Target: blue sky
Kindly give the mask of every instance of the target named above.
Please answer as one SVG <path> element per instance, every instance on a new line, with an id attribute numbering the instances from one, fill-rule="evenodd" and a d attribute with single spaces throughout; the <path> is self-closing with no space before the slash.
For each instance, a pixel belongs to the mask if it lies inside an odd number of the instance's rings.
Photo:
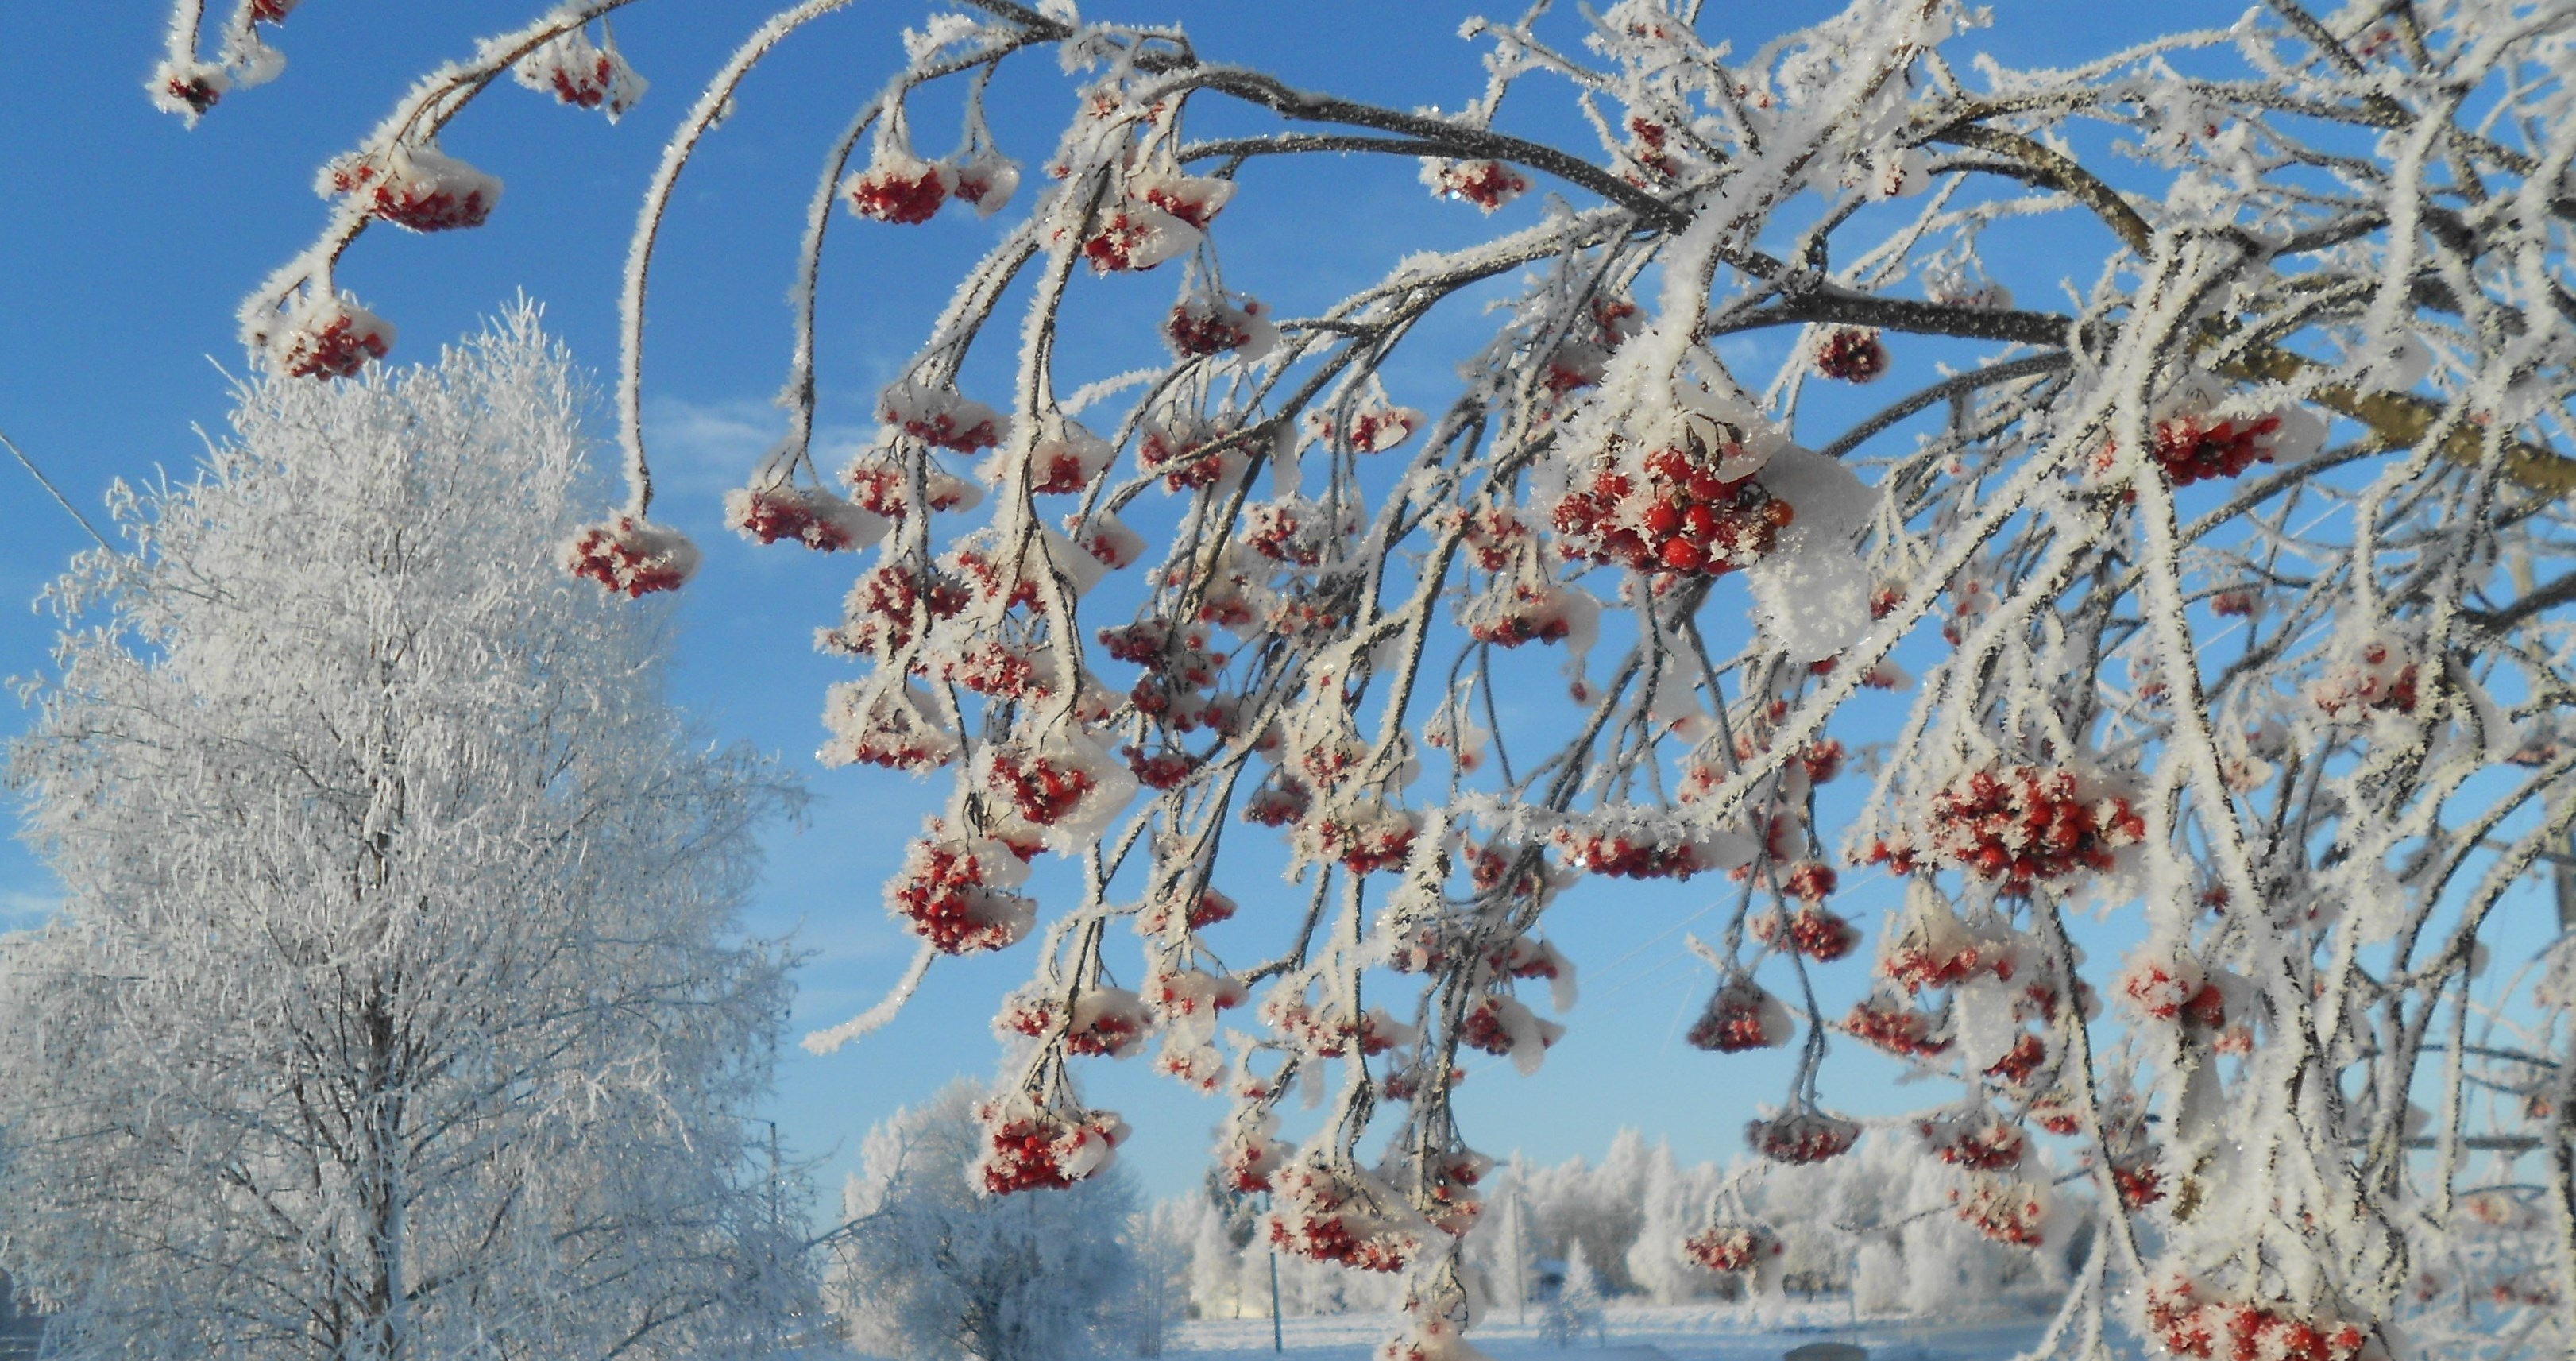
<path id="1" fill-rule="evenodd" d="M 322 223 L 312 169 L 361 134 L 419 69 L 530 13 L 532 0 L 312 0 L 279 36 L 291 64 L 284 80 L 231 100 L 193 134 L 148 106 L 138 84 L 159 50 L 159 5 L 16 5 L 0 56 L 0 424 L 93 516 L 109 481 L 185 473 L 200 447 L 191 425 L 221 430 L 237 300 Z M 792 1033 L 833 1022 L 873 1001 L 910 953 L 877 894 L 929 792 L 897 776 L 816 768 L 820 694 L 847 670 L 807 649 L 811 628 L 835 619 L 851 564 L 782 548 L 755 552 L 716 524 L 716 500 L 775 436 L 792 249 L 823 146 L 895 62 L 894 30 L 924 12 L 910 3 L 870 0 L 789 45 L 755 78 L 682 185 L 651 309 L 648 408 L 669 515 L 710 551 L 682 606 L 677 696 L 718 736 L 778 752 L 821 796 L 808 828 L 771 836 L 771 872 L 750 915 L 753 930 L 794 933 L 811 952 Z M 505 178 L 508 194 L 488 228 L 433 238 L 373 232 L 344 266 L 342 282 L 402 328 L 401 359 L 425 358 L 521 289 L 547 305 L 552 326 L 594 370 L 614 364 L 615 286 L 637 197 L 669 128 L 712 68 L 765 5 L 638 4 L 617 36 L 654 91 L 620 128 L 513 87 L 498 89 L 447 133 L 446 148 Z M 1540 1076 L 1480 1071 L 1461 1093 L 1471 1139 L 1549 1160 L 1601 1150 L 1621 1124 L 1670 1138 L 1685 1159 L 1731 1157 L 1756 1101 L 1778 1099 L 1786 1058 L 1712 1059 L 1679 1041 L 1710 982 L 1680 937 L 1724 918 L 1724 885 L 1589 885 L 1554 911 L 1556 939 L 1583 965 L 1586 998 Z M 1097 6 L 1094 13 L 1184 22 L 1206 55 L 1266 65 L 1294 81 L 1399 106 L 1460 103 L 1481 87 L 1478 50 L 1453 35 L 1474 6 L 1442 0 L 1164 0 Z M 1258 170 L 1220 232 L 1230 279 L 1295 314 L 1426 245 L 1463 245 L 1489 226 L 1468 209 L 1427 201 L 1408 164 L 1340 164 Z M 833 1185 L 870 1122 L 995 1059 L 983 1018 L 1028 964 L 1021 953 L 941 966 L 909 1013 L 873 1039 L 825 1059 L 784 1046 L 773 1116 Z M 822 337 L 826 428 L 852 429 L 956 279 L 1000 228 L 949 215 L 922 229 L 840 221 L 827 267 Z M 2242 6 L 2203 0 L 2156 6 L 2012 0 L 1993 5 L 1997 28 L 1961 42 L 2019 64 L 2077 61 L 2174 25 L 2228 23 Z M 16 468 L 0 466 L 1 676 L 43 670 L 51 623 L 21 608 L 85 540 Z M 1132 1163 L 1158 1194 L 1194 1183 L 1219 1106 L 1185 1097 L 1135 1064 L 1087 1072 L 1088 1092 L 1137 1126 Z M 1048 153 L 1066 96 L 1047 57 L 995 92 L 996 131 L 1025 163 Z M 1706 31 L 1746 47 L 1838 8 L 1817 0 L 1712 5 Z M 1892 1091 L 1895 1069 L 1854 1054 L 1826 1079 L 1829 1102 L 1866 1113 L 1923 1103 L 1926 1093 Z M 14 844 L 0 850 L 0 925 L 38 921 L 55 895 L 45 871 Z M 2029 299 L 2095 270 L 2100 242 L 2070 240 L 2063 260 L 2038 251 L 2010 282 Z M 1162 277 L 1096 304 L 1134 315 L 1141 350 L 1175 280 Z M 1889 895 L 1856 873 L 1840 906 L 1871 926 Z M 950 116 L 930 103 L 913 117 L 925 153 L 947 149 Z M 1541 125 L 1570 118 L 1537 83 L 1512 106 Z M 1828 969 L 1830 1010 L 1858 989 L 1864 964 Z M 1231 888 L 1254 915 L 1285 897 L 1251 882 Z M 1438 365 L 1426 365 L 1415 405 L 1436 406 Z M 0 736 L 26 720 L 5 706 Z"/>

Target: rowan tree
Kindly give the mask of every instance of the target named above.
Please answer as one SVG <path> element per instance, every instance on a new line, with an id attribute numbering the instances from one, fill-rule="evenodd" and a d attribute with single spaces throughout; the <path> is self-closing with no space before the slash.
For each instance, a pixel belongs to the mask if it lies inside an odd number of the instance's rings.
<path id="1" fill-rule="evenodd" d="M 274 377 L 241 388 L 232 441 L 210 451 L 196 481 L 112 494 L 127 547 L 88 553 L 52 591 L 67 626 L 32 729 L 8 750 L 32 845 L 67 893 L 49 924 L 0 944 L 0 1253 L 15 1284 L 55 1309 L 47 1355 L 328 1359 L 654 1357 L 749 1353 L 805 1306 L 802 1241 L 774 1218 L 774 1190 L 745 1158 L 744 1107 L 764 1089 L 787 994 L 781 949 L 738 939 L 736 913 L 757 866 L 752 830 L 795 792 L 766 761 L 704 746 L 661 697 L 666 625 L 548 569 L 584 487 L 583 391 L 528 309 L 429 366 L 328 386 Z"/>
<path id="2" fill-rule="evenodd" d="M 1978 50 L 1981 13 L 1944 0 L 1859 0 L 1822 24 L 1733 48 L 1695 0 L 1643 0 L 1470 23 L 1488 78 L 1431 109 L 1385 108 L 1294 85 L 1172 28 L 1085 22 L 1066 1 L 973 0 L 929 18 L 820 159 L 786 332 L 788 435 L 729 502 L 744 534 L 871 556 L 820 643 L 857 669 L 825 699 L 831 756 L 954 781 L 886 896 L 932 957 L 1036 944 L 1032 984 L 1001 1009 L 1032 1040 L 1020 1102 L 996 1104 L 987 1153 L 1009 1186 L 1054 1186 L 1098 1169 L 1120 1126 L 1076 1094 L 1076 1060 L 1134 1053 L 1234 1104 L 1217 1157 L 1237 1185 L 1275 1194 L 1274 1242 L 1359 1269 L 1417 1273 L 1394 1361 L 1450 1356 L 1471 1310 L 1455 1258 L 1483 1169 L 1448 1101 L 1461 1048 L 1537 1063 L 1557 1032 L 1527 995 L 1575 966 L 1543 936 L 1549 904 L 1609 880 L 1714 876 L 1724 911 L 1702 1048 L 1798 1047 L 1798 1077 L 1747 1139 L 1782 1164 L 1840 1157 L 1861 1133 L 1820 1080 L 1836 1047 L 1865 1044 L 1955 1080 L 1945 1103 L 1895 1123 L 1959 1178 L 1952 1212 L 1994 1240 L 2044 1250 L 2061 1214 L 2050 1158 L 2076 1158 L 2102 1227 L 2045 1349 L 2096 1356 L 2121 1317 L 2173 1354 L 2348 1361 L 2436 1345 L 2475 1355 L 2567 1347 L 2576 1280 L 2576 1037 L 2557 932 L 2514 928 L 2510 890 L 2568 841 L 2568 422 L 2571 27 L 2565 0 L 2288 0 L 2063 69 L 2015 69 Z M 654 6 L 584 0 L 436 68 L 328 173 L 329 227 L 245 303 L 245 338 L 291 373 L 355 370 L 388 333 L 336 287 L 333 267 L 371 225 L 470 226 L 499 191 L 439 145 L 501 75 L 613 110 L 635 86 L 593 20 L 648 22 Z M 881 436 L 841 470 L 816 460 L 814 282 L 837 203 L 885 231 L 930 230 L 948 203 L 1011 222 L 880 399 Z M 1353 186 L 1389 169 L 1496 227 L 1479 245 L 1407 253 L 1346 297 L 1253 298 L 1231 288 L 1217 245 L 1290 157 Z M 682 544 L 654 520 L 640 408 L 655 237 L 691 156 L 762 56 L 844 3 L 805 0 L 761 25 L 688 109 L 644 198 L 624 292 L 621 415 L 631 497 L 569 551 L 571 568 L 630 594 L 679 584 Z M 248 0 L 207 57 L 185 2 L 160 92 L 193 117 L 262 64 L 277 4 Z M 1063 135 L 1024 178 L 981 116 L 986 83 L 1053 57 L 1071 89 Z M 1156 280 L 1174 287 L 1162 362 L 1126 375 L 1087 372 L 1086 317 Z M 1303 887 L 1287 910 L 1237 916 L 1241 843 L 1280 834 Z M 1272 1109 L 1301 1071 L 1341 1072 L 1325 1127 L 1291 1148 Z M 1905 907 L 1870 943 L 1835 903 L 1865 865 L 1902 879 Z M 967 89 L 957 152 L 925 157 L 906 109 L 945 84 Z M 1563 656 L 1574 717 L 1505 723 L 1496 686 L 1544 684 Z M 2042 219 L 2062 297 L 2014 296 L 2021 229 Z M 2128 958 L 2086 962 L 2068 925 L 2089 909 L 2131 924 Z M 1835 717 L 1872 686 L 1911 692 L 1898 731 L 1855 732 Z M 1841 1018 L 1814 1003 L 1817 969 L 1873 970 L 1879 990 Z M 1017 344 L 1009 389 L 961 390 L 978 346 Z M 1104 943 L 1121 920 L 1144 933 L 1144 967 L 1120 987 Z M 1080 882 L 1047 910 L 1018 890 L 1041 855 Z M 1221 1053 L 1212 1017 L 1255 994 L 1259 1036 Z M 1870 782 L 1856 818 L 1816 792 L 1837 778 Z M 1745 336 L 1779 337 L 1777 370 L 1747 372 Z M 1455 391 L 1406 387 L 1454 364 Z"/>

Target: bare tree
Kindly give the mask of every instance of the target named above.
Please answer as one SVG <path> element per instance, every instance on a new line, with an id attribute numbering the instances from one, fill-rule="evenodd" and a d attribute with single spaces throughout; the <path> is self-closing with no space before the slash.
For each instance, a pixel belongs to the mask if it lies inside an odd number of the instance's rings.
<path id="1" fill-rule="evenodd" d="M 1555 1032 L 1516 992 L 1574 967 L 1540 937 L 1547 906 L 1586 878 L 1733 875 L 1704 1047 L 1798 1044 L 1798 1078 L 1748 1139 L 1781 1163 L 1839 1156 L 1859 1129 L 1827 1106 L 1822 1060 L 1847 1037 L 1955 1077 L 1957 1100 L 1909 1122 L 1963 1179 L 1956 1212 L 2000 1242 L 2041 1245 L 2056 1212 L 2040 1141 L 2073 1140 L 2103 1225 L 2047 1349 L 2098 1356 L 2121 1278 L 2147 1303 L 2126 1318 L 2178 1355 L 2379 1356 L 2409 1335 L 2477 1356 L 2576 1347 L 2576 1049 L 2565 960 L 2498 910 L 2569 832 L 2567 557 L 2571 41 L 2566 0 L 2358 0 L 2329 15 L 2292 0 L 2065 69 L 2017 70 L 1975 51 L 1974 14 L 1949 0 L 1876 0 L 1739 52 L 1705 33 L 1698 0 L 1640 0 L 1470 24 L 1490 78 L 1435 113 L 1344 100 L 1198 49 L 1179 29 L 1084 23 L 1069 4 L 974 0 L 931 21 L 821 159 L 787 340 L 789 434 L 731 503 L 746 534 L 877 553 L 823 644 L 866 668 L 826 699 L 837 758 L 954 774 L 954 795 L 887 894 L 932 953 L 1006 948 L 1036 929 L 1022 862 L 1052 852 L 1080 871 L 1009 1014 L 1043 1042 L 988 1141 L 1013 1186 L 1061 1184 L 1097 1168 L 1116 1121 L 1081 1106 L 1066 1065 L 1164 1031 L 1163 1068 L 1237 1098 L 1220 1158 L 1241 1187 L 1272 1189 L 1284 1248 L 1369 1269 L 1419 1268 L 1403 1357 L 1448 1355 L 1467 1312 L 1453 1253 L 1480 1171 L 1446 1099 L 1462 1045 L 1536 1064 Z M 1080 96 L 1030 209 L 962 285 L 882 404 L 883 437 L 828 486 L 812 452 L 814 282 L 835 200 L 880 223 L 1002 208 L 1020 178 L 983 125 L 980 92 L 1020 52 L 1057 56 Z M 293 372 L 354 370 L 386 337 L 330 273 L 370 225 L 469 226 L 499 187 L 436 149 L 439 134 L 506 71 L 572 102 L 622 106 L 631 73 L 585 26 L 624 0 L 561 5 L 428 75 L 341 163 L 329 230 L 248 299 L 245 335 Z M 1348 297 L 1264 303 L 1228 289 L 1214 246 L 1227 205 L 1292 156 L 1359 178 L 1389 159 L 1466 212 L 1507 210 L 1477 246 L 1412 254 Z M 650 520 L 640 346 L 656 232 L 689 157 L 761 57 L 843 0 L 804 0 L 762 24 L 685 115 L 646 196 L 626 278 L 620 403 L 631 498 L 575 545 L 574 567 L 628 593 L 678 584 L 685 545 Z M 1093 291 L 1072 282 L 1178 263 L 1167 364 L 1078 386 L 1063 341 Z M 1210 936 L 1243 822 L 1282 830 L 1310 896 L 1269 926 L 1265 957 L 1221 964 Z M 1831 905 L 1841 870 L 1869 861 L 1905 879 L 1908 906 L 1877 944 L 1879 991 L 1836 1025 L 1808 982 L 1860 939 Z M 192 116 L 262 64 L 273 0 L 246 0 L 208 58 L 187 0 L 161 92 Z M 1459 332 L 1424 321 L 1500 289 L 1443 407 L 1399 405 L 1396 362 Z M 1301 1068 L 1345 1071 L 1327 1127 L 1301 1152 L 1278 1140 L 1271 1106 Z M 908 99 L 942 81 L 968 88 L 960 152 L 933 162 L 912 150 Z M 1531 683 L 1550 648 L 1570 652 L 1574 717 L 1506 723 L 1496 686 Z M 2066 920 L 2087 905 L 2125 913 L 2143 942 L 2120 967 L 2081 963 Z M 1831 722 L 1868 686 L 1913 690 L 1902 729 L 1865 747 Z M 1208 1015 L 1261 985 L 1264 1033 L 1242 1065 L 1215 1050 Z M 2035 307 L 2006 286 L 2039 218 L 2067 296 Z M 1821 826 L 1813 790 L 1864 757 L 1874 785 L 1856 823 Z M 973 400 L 956 386 L 973 346 L 1018 342 L 1014 388 Z M 1594 134 L 1577 145 L 1527 136 L 1510 113 L 1554 92 Z M 1148 937 L 1140 989 L 1112 988 L 1102 943 L 1121 917 Z M 1741 373 L 1724 341 L 1764 332 L 1792 340 L 1777 373 Z M 1875 380 L 1893 393 L 1856 419 L 1817 390 Z M 2470 985 L 2513 949 L 2508 1000 Z"/>
<path id="2" fill-rule="evenodd" d="M 69 626 L 34 729 L 10 748 L 9 776 L 28 802 L 30 840 L 67 886 L 55 920 L 0 947 L 0 1228 L 11 1278 L 57 1308 L 49 1355 L 364 1360 L 748 1355 L 804 1298 L 801 1243 L 783 1236 L 744 1154 L 743 1106 L 763 1088 L 787 993 L 781 951 L 732 939 L 757 857 L 750 831 L 792 793 L 763 761 L 701 746 L 659 695 L 666 629 L 544 569 L 582 476 L 581 391 L 527 309 L 430 367 L 336 386 L 270 380 L 242 389 L 235 434 L 191 484 L 115 494 L 131 552 L 91 552 L 53 592 Z"/>

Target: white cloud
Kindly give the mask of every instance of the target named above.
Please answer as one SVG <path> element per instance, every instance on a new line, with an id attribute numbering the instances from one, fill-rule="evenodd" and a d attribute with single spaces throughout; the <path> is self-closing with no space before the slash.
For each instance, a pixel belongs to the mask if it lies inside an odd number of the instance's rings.
<path id="1" fill-rule="evenodd" d="M 730 398 L 704 403 L 657 395 L 645 403 L 645 434 L 657 484 L 697 496 L 711 496 L 739 485 L 785 434 L 786 414 L 767 398 Z M 824 426 L 816 430 L 813 443 L 819 471 L 828 478 L 837 471 L 838 454 L 874 437 L 874 427 Z"/>

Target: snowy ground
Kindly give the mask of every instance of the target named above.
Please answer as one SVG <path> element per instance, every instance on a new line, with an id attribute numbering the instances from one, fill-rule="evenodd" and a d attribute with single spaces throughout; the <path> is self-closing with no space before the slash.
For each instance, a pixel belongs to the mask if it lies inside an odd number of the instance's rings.
<path id="1" fill-rule="evenodd" d="M 1479 1326 L 1469 1340 L 1499 1361 L 1774 1361 L 1792 1347 L 1823 1340 L 1850 1341 L 1869 1349 L 1872 1361 L 2005 1361 L 2038 1339 L 2046 1321 L 2027 1317 L 1944 1323 L 1905 1319 L 1851 1320 L 1843 1302 L 1786 1305 L 1761 1318 L 1733 1306 L 1612 1305 L 1605 1310 L 1602 1340 L 1561 1350 L 1537 1336 L 1535 1310 L 1528 1325 L 1515 1325 L 1506 1309 Z M 1301 1361 L 1362 1361 L 1391 1332 L 1393 1320 L 1378 1313 L 1284 1320 L 1283 1345 Z M 1180 1325 L 1170 1339 L 1166 1355 L 1180 1361 L 1258 1361 L 1272 1352 L 1271 1325 L 1265 1318 L 1194 1321 Z"/>

